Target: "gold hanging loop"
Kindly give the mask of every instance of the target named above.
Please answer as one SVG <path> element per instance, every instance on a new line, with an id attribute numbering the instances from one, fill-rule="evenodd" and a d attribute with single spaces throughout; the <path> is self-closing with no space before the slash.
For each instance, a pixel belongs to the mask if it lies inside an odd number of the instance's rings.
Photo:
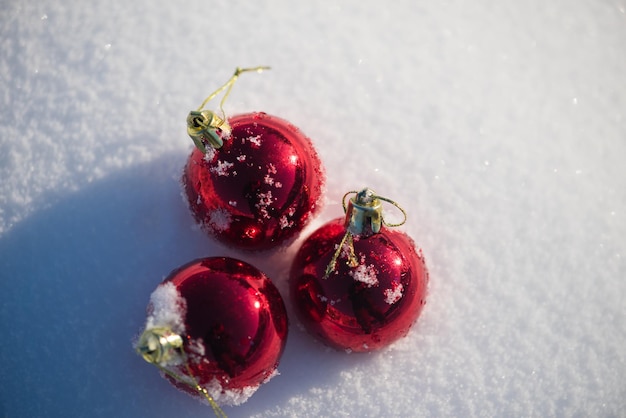
<path id="1" fill-rule="evenodd" d="M 190 112 L 187 118 L 187 131 L 197 148 L 203 153 L 207 153 L 207 146 L 218 149 L 222 147 L 223 143 L 222 137 L 230 135 L 230 128 L 223 107 L 226 100 L 229 96 L 234 84 L 242 73 L 255 71 L 260 73 L 271 68 L 266 66 L 257 66 L 259 67 L 243 68 L 237 67 L 234 73 L 229 80 L 208 96 L 196 110 Z M 217 115 L 213 111 L 204 109 L 207 103 L 212 100 L 226 89 L 226 91 L 220 102 L 219 106 L 221 117 Z"/>
<path id="2" fill-rule="evenodd" d="M 386 227 L 398 227 L 406 223 L 407 217 L 406 211 L 396 202 L 388 198 L 377 196 L 378 199 L 389 203 L 396 207 L 402 214 L 403 215 L 403 219 L 401 222 L 397 223 L 388 223 L 383 217 L 382 221 Z"/>

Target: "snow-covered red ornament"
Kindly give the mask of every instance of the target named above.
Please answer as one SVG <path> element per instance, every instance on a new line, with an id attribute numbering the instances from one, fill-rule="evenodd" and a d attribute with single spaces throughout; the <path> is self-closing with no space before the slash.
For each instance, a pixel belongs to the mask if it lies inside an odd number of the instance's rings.
<path id="1" fill-rule="evenodd" d="M 303 244 L 296 256 L 290 272 L 290 292 L 299 317 L 308 330 L 327 344 L 338 349 L 361 352 L 379 349 L 406 335 L 424 307 L 429 276 L 422 253 L 416 251 L 414 241 L 403 232 L 387 228 L 404 224 L 387 224 L 382 217 L 382 202 L 386 201 L 398 207 L 406 218 L 405 212 L 393 201 L 376 195 L 369 188 L 358 192 L 349 192 L 344 197 L 345 218 L 332 220 L 315 231 Z M 351 193 L 355 194 L 346 208 L 345 199 Z"/>
<path id="2" fill-rule="evenodd" d="M 225 244 L 241 249 L 264 250 L 277 246 L 296 237 L 320 207 L 325 177 L 318 155 L 311 142 L 298 128 L 283 119 L 260 112 L 244 114 L 228 118 L 218 116 L 212 111 L 202 110 L 205 104 L 226 88 L 228 89 L 220 107 L 241 72 L 265 69 L 265 66 L 247 69 L 238 69 L 229 81 L 205 100 L 198 110 L 190 112 L 187 121 L 188 133 L 196 145 L 189 158 L 183 173 L 183 183 L 191 211 L 196 220 L 206 231 Z"/>
<path id="3" fill-rule="evenodd" d="M 222 413 L 218 405 L 237 405 L 246 401 L 260 386 L 275 375 L 278 363 L 284 349 L 288 330 L 288 322 L 284 304 L 279 292 L 269 279 L 255 267 L 236 259 L 221 257 L 210 257 L 193 261 L 173 271 L 156 289 L 151 295 L 145 329 L 136 344 L 137 351 L 147 361 L 157 366 L 168 380 L 177 387 L 210 403 L 218 415 Z"/>

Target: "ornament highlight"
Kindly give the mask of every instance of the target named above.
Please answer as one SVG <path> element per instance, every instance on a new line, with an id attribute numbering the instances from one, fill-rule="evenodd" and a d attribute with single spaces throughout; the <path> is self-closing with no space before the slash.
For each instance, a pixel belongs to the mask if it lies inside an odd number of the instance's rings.
<path id="1" fill-rule="evenodd" d="M 145 329 L 136 344 L 135 349 L 145 360 L 159 368 L 167 379 L 176 387 L 209 403 L 218 416 L 225 416 L 218 405 L 237 405 L 244 402 L 264 383 L 273 377 L 285 346 L 288 330 L 288 322 L 284 304 L 279 292 L 268 278 L 256 268 L 239 260 L 223 257 L 210 257 L 193 261 L 173 271 L 156 289 L 151 295 Z"/>
<path id="2" fill-rule="evenodd" d="M 364 352 L 379 349 L 406 335 L 418 317 L 424 305 L 429 276 L 422 253 L 416 251 L 414 241 L 403 232 L 388 229 L 403 224 L 407 214 L 395 202 L 377 195 L 367 188 L 359 192 L 348 192 L 343 199 L 345 218 L 334 219 L 318 229 L 305 241 L 295 257 L 290 274 L 290 293 L 300 319 L 309 332 L 318 337 L 329 346 L 350 351 Z M 382 202 L 389 202 L 398 208 L 404 216 L 404 221 L 398 224 L 387 224 L 382 215 Z M 346 207 L 345 198 L 352 193 L 356 194 Z"/>
<path id="3" fill-rule="evenodd" d="M 297 127 L 282 119 L 259 111 L 226 118 L 223 112 L 221 117 L 208 110 L 202 110 L 206 103 L 222 91 L 228 89 L 220 104 L 220 110 L 240 72 L 259 71 L 269 67 L 258 67 L 248 69 L 237 69 L 230 80 L 207 98 L 197 111 L 191 111 L 187 120 L 188 133 L 196 145 L 185 166 L 182 181 L 191 212 L 202 228 L 224 244 L 242 249 L 255 250 L 264 250 L 278 246 L 294 238 L 320 209 L 325 176 L 317 153 L 310 140 Z"/>

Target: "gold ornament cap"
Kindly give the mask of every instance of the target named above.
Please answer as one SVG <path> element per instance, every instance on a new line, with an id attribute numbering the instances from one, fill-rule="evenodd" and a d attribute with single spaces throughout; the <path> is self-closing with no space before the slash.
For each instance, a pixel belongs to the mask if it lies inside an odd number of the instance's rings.
<path id="1" fill-rule="evenodd" d="M 168 328 L 151 328 L 144 331 L 140 337 L 136 347 L 137 352 L 149 363 L 162 366 L 169 364 L 177 363 L 181 363 L 181 350 L 183 346 L 183 340 L 181 336 L 175 333 Z"/>
<path id="2" fill-rule="evenodd" d="M 376 234 L 380 233 L 383 224 L 388 227 L 396 227 L 402 225 L 406 222 L 406 212 L 394 201 L 390 199 L 376 195 L 374 191 L 368 188 L 365 188 L 360 191 L 351 191 L 345 194 L 342 199 L 342 203 L 345 214 L 345 219 L 344 224 L 346 231 L 343 237 L 325 270 L 323 278 L 326 279 L 336 270 L 338 260 L 343 250 L 347 250 L 347 264 L 353 268 L 358 266 L 359 262 L 355 254 L 354 245 L 354 240 L 362 237 L 366 238 Z M 403 221 L 393 224 L 386 222 L 383 216 L 383 202 L 388 202 L 397 208 L 403 215 Z M 346 197 L 351 194 L 354 194 L 346 206 Z"/>
<path id="3" fill-rule="evenodd" d="M 230 127 L 225 120 L 219 117 L 213 112 L 209 110 L 203 110 L 201 111 L 191 111 L 187 118 L 187 132 L 193 141 L 195 145 L 202 153 L 206 154 L 207 150 L 207 145 L 217 149 L 221 148 L 223 144 L 222 136 L 228 136 L 230 133 Z"/>

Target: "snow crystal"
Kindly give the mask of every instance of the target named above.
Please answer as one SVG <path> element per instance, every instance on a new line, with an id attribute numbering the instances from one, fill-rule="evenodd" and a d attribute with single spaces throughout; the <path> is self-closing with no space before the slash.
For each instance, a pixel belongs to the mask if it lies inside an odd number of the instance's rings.
<path id="1" fill-rule="evenodd" d="M 236 207 L 237 205 L 237 201 L 230 201 L 228 202 L 230 206 Z"/>
<path id="2" fill-rule="evenodd" d="M 316 294 L 317 298 L 323 303 L 327 303 L 332 306 L 336 305 L 337 303 L 341 302 L 342 299 L 341 298 L 333 299 L 327 299 L 329 298 L 321 294 Z"/>
<path id="3" fill-rule="evenodd" d="M 340 255 L 342 259 L 350 260 L 353 255 L 354 250 L 353 244 L 352 246 L 347 239 L 343 244 Z M 361 254 L 359 265 L 363 265 L 365 262 L 365 256 Z M 353 242 L 355 242 L 359 239 L 359 235 L 352 235 Z M 339 248 L 339 244 L 335 244 L 335 250 Z"/>
<path id="4" fill-rule="evenodd" d="M 186 312 L 186 303 L 177 290 L 174 284 L 170 282 L 166 282 L 159 285 L 150 296 L 149 309 L 149 314 L 146 321 L 146 329 L 162 327 L 171 329 L 176 334 L 183 334 L 185 331 L 184 317 Z"/>
<path id="5" fill-rule="evenodd" d="M 272 372 L 267 378 L 262 381 L 262 384 L 264 384 L 268 382 L 273 378 L 280 375 L 280 373 L 276 367 Z"/>
<path id="6" fill-rule="evenodd" d="M 245 138 L 244 138 L 242 142 L 248 141 L 256 148 L 257 148 L 261 146 L 261 135 L 255 135 L 257 136 L 252 136 Z"/>
<path id="7" fill-rule="evenodd" d="M 272 175 L 277 173 L 277 170 L 275 165 L 269 162 L 268 167 L 268 171 L 266 175 L 264 177 L 264 183 L 277 188 L 281 188 L 282 187 L 282 183 L 275 180 L 273 176 Z"/>
<path id="8" fill-rule="evenodd" d="M 234 165 L 233 163 L 225 161 L 219 161 L 218 159 L 216 167 L 214 166 L 210 167 L 210 171 L 218 175 L 219 176 L 229 176 L 230 174 L 228 170 Z"/>
<path id="9" fill-rule="evenodd" d="M 282 229 L 289 227 L 292 227 L 294 224 L 294 222 L 289 220 L 287 217 L 288 216 L 283 215 L 279 220 L 279 224 Z"/>
<path id="10" fill-rule="evenodd" d="M 236 159 L 240 162 L 244 162 L 246 159 L 246 155 L 242 154 L 243 155 L 238 156 Z"/>
<path id="11" fill-rule="evenodd" d="M 385 302 L 390 305 L 391 305 L 397 302 L 402 298 L 403 294 L 403 286 L 401 283 L 397 283 L 399 284 L 393 286 L 392 288 L 386 289 L 384 290 Z"/>
<path id="12" fill-rule="evenodd" d="M 205 355 L 206 351 L 206 348 L 204 344 L 201 339 L 191 339 L 186 348 L 187 351 L 195 354 L 197 356 L 190 356 L 191 361 L 200 362 L 201 357 Z"/>
<path id="13" fill-rule="evenodd" d="M 232 216 L 229 212 L 222 208 L 217 209 L 212 211 L 209 215 L 209 219 L 208 223 L 214 230 L 219 231 L 223 231 L 227 230 L 230 226 L 232 220 Z"/>
<path id="14" fill-rule="evenodd" d="M 206 151 L 204 157 L 203 157 L 205 161 L 209 163 L 212 162 L 213 158 L 215 157 L 216 153 L 217 152 L 215 148 L 208 146 L 210 147 L 206 147 Z"/>
<path id="15" fill-rule="evenodd" d="M 272 192 L 268 191 L 267 193 L 260 193 L 258 194 L 259 200 L 259 205 L 266 206 L 272 205 L 271 204 L 273 200 Z"/>
<path id="16" fill-rule="evenodd" d="M 264 193 L 258 193 L 259 201 L 255 206 L 259 211 L 264 218 L 269 218 L 269 213 L 267 207 L 272 204 L 273 200 L 272 192 L 270 191 Z"/>
<path id="17" fill-rule="evenodd" d="M 350 271 L 349 275 L 358 281 L 364 283 L 370 287 L 378 285 L 377 272 L 373 264 L 368 266 L 364 264 L 359 264 L 354 270 Z"/>

